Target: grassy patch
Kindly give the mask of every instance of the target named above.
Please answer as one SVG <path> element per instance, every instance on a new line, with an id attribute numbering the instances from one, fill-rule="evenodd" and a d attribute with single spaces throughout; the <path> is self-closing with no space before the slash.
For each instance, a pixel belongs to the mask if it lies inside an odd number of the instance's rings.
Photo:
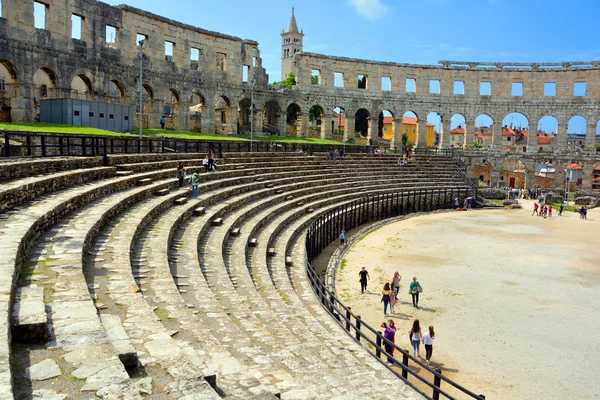
<path id="1" fill-rule="evenodd" d="M 186 131 L 169 130 L 155 129 L 144 129 L 143 132 L 144 136 L 153 137 L 151 136 L 164 137 L 171 137 L 185 139 L 207 140 L 220 141 L 248 141 L 248 139 L 243 138 L 235 136 L 230 136 L 218 134 L 210 133 L 205 133 Z"/>
<path id="2" fill-rule="evenodd" d="M 104 135 L 113 136 L 131 136 L 125 134 L 94 128 L 85 127 L 61 124 L 39 123 L 17 122 L 19 123 L 0 123 L 0 130 L 26 131 L 33 132 L 61 133 L 76 134 Z"/>
<path id="3" fill-rule="evenodd" d="M 340 266 L 340 271 L 343 271 L 347 264 L 347 260 L 344 258 L 341 263 Z"/>

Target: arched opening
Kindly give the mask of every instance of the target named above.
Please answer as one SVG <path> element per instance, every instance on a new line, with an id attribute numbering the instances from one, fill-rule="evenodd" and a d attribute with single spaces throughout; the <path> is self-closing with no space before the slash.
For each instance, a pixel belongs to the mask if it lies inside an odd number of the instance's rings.
<path id="1" fill-rule="evenodd" d="M 163 101 L 162 114 L 165 120 L 165 129 L 178 129 L 177 118 L 180 113 L 180 94 L 175 88 L 171 88 L 164 92 Z"/>
<path id="2" fill-rule="evenodd" d="M 526 116 L 520 113 L 513 112 L 509 114 L 503 119 L 502 126 L 502 149 L 509 151 L 526 152 L 527 148 L 529 131 L 528 126 L 528 120 Z"/>
<path id="3" fill-rule="evenodd" d="M 271 135 L 281 135 L 280 125 L 281 127 L 281 117 L 282 113 L 281 108 L 275 100 L 271 100 L 266 102 L 263 109 L 264 117 L 263 122 L 262 131 Z"/>
<path id="4" fill-rule="evenodd" d="M 251 99 L 245 98 L 239 102 L 237 111 L 238 111 L 237 133 L 250 133 L 251 109 Z"/>
<path id="5" fill-rule="evenodd" d="M 570 118 L 567 125 L 567 147 L 574 150 L 579 151 L 585 148 L 585 141 L 587 129 L 587 122 L 585 118 L 579 115 L 575 115 Z"/>
<path id="6" fill-rule="evenodd" d="M 533 182 L 527 182 L 527 170 L 525 165 L 519 158 L 509 158 L 503 162 L 500 168 L 500 186 L 505 186 L 514 189 L 524 189 L 527 187 L 533 187 Z"/>
<path id="7" fill-rule="evenodd" d="M 346 131 L 347 125 L 346 110 L 342 107 L 337 106 L 333 108 L 333 116 L 331 122 L 332 135 L 332 139 L 340 141 L 347 141 L 349 133 Z"/>
<path id="8" fill-rule="evenodd" d="M 386 110 L 381 111 L 378 117 L 378 137 L 381 145 L 394 149 L 397 147 L 401 146 L 401 142 L 395 143 L 396 135 L 396 126 L 394 116 L 391 111 L 386 109 Z"/>
<path id="9" fill-rule="evenodd" d="M 125 104 L 126 89 L 124 85 L 118 80 L 112 80 L 108 82 L 106 92 L 106 101 L 110 103 Z"/>
<path id="10" fill-rule="evenodd" d="M 583 168 L 581 164 L 574 162 L 565 166 L 564 165 L 565 179 L 565 190 L 572 192 L 580 190 L 583 182 Z"/>
<path id="11" fill-rule="evenodd" d="M 417 114 L 411 111 L 406 111 L 403 115 L 401 131 L 402 137 L 402 142 L 405 148 L 412 148 L 416 144 L 417 140 L 418 129 L 417 124 Z"/>
<path id="12" fill-rule="evenodd" d="M 451 118 L 451 130 L 449 133 L 449 146 L 453 148 L 463 148 L 465 140 L 465 127 L 466 121 L 465 117 L 461 114 L 454 114 Z M 477 137 L 474 138 L 477 139 Z"/>
<path id="13" fill-rule="evenodd" d="M 427 116 L 427 147 L 436 147 L 439 145 L 440 141 L 439 133 L 441 128 L 441 115 L 436 112 L 430 112 Z"/>
<path id="14" fill-rule="evenodd" d="M 189 109 L 190 117 L 190 131 L 201 132 L 202 130 L 202 113 L 204 109 L 206 102 L 204 96 L 197 92 L 193 92 L 190 101 L 191 105 Z"/>
<path id="15" fill-rule="evenodd" d="M 39 101 L 45 99 L 54 98 L 56 94 L 56 90 L 58 83 L 57 75 L 54 71 L 46 67 L 42 67 L 36 71 L 33 77 L 34 93 L 34 101 L 39 108 Z"/>
<path id="16" fill-rule="evenodd" d="M 301 110 L 300 106 L 295 103 L 288 104 L 286 111 L 286 136 L 290 136 L 295 137 L 301 136 L 302 131 L 301 128 Z"/>
<path id="17" fill-rule="evenodd" d="M 156 113 L 154 101 L 155 95 L 153 87 L 147 84 L 143 84 L 142 99 L 143 104 L 142 115 L 142 122 L 144 130 L 150 128 L 150 121 L 153 121 L 153 127 L 155 122 L 157 125 L 160 121 L 160 117 L 155 119 Z M 138 114 L 135 122 L 139 129 L 139 98 L 139 94 L 136 102 L 136 107 L 138 111 Z"/>
<path id="18" fill-rule="evenodd" d="M 489 161 L 484 159 L 475 163 L 473 167 L 473 176 L 478 179 L 480 186 L 491 186 L 491 178 L 492 166 Z"/>
<path id="19" fill-rule="evenodd" d="M 592 188 L 596 190 L 600 189 L 600 163 L 599 163 L 594 166 L 593 175 L 593 181 Z"/>
<path id="20" fill-rule="evenodd" d="M 489 115 L 485 114 L 479 114 L 475 119 L 474 127 L 475 135 L 474 133 L 475 138 L 481 142 L 483 148 L 491 148 L 493 143 L 493 127 L 494 121 Z"/>
<path id="21" fill-rule="evenodd" d="M 368 110 L 361 108 L 355 114 L 355 131 L 357 138 L 359 137 L 366 138 L 368 134 L 369 126 L 369 122 L 370 114 Z"/>
<path id="22" fill-rule="evenodd" d="M 12 114 L 11 99 L 17 96 L 17 68 L 9 61 L 4 60 L 0 62 L 0 122 L 12 122 Z"/>
<path id="23" fill-rule="evenodd" d="M 75 99 L 84 100 L 93 100 L 92 83 L 89 77 L 83 74 L 79 74 L 72 79 L 71 84 L 71 98 Z"/>
<path id="24" fill-rule="evenodd" d="M 220 96 L 217 100 L 215 107 L 215 126 L 214 124 L 215 133 L 228 134 L 232 134 L 231 117 L 231 103 L 229 99 L 224 96 Z"/>
<path id="25" fill-rule="evenodd" d="M 309 131 L 309 137 L 316 138 L 324 138 L 326 133 L 326 125 L 324 119 L 324 112 L 322 107 L 318 105 L 313 105 L 309 111 L 309 122 L 310 126 Z"/>
<path id="26" fill-rule="evenodd" d="M 556 142 L 558 126 L 558 121 L 556 117 L 550 116 L 544 116 L 539 120 L 536 135 L 536 143 L 538 152 L 552 152 L 556 146 Z"/>

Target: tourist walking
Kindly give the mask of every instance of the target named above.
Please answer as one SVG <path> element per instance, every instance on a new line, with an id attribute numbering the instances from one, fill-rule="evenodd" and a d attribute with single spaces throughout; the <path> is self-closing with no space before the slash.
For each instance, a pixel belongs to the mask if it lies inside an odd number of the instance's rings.
<path id="1" fill-rule="evenodd" d="M 588 210 L 586 206 L 584 206 L 582 207 L 583 211 L 583 219 L 586 219 L 587 221 L 587 212 Z"/>
<path id="2" fill-rule="evenodd" d="M 179 188 L 181 189 L 183 185 L 183 183 L 185 176 L 186 171 L 183 165 L 183 162 L 179 162 L 177 169 L 177 172 L 179 184 Z"/>
<path id="3" fill-rule="evenodd" d="M 340 148 L 338 153 L 339 155 L 339 160 L 342 161 L 343 159 L 344 153 L 344 149 L 342 148 Z"/>
<path id="4" fill-rule="evenodd" d="M 361 293 L 365 294 L 364 293 L 364 291 L 367 290 L 367 284 L 369 279 L 370 281 L 370 277 L 368 271 L 367 271 L 365 266 L 363 266 L 361 271 L 359 273 L 359 280 L 361 284 Z"/>
<path id="5" fill-rule="evenodd" d="M 558 216 L 562 216 L 563 211 L 564 209 L 564 205 L 562 204 L 560 204 Z"/>
<path id="6" fill-rule="evenodd" d="M 397 303 L 397 293 L 398 293 L 396 288 L 392 287 L 390 297 L 389 303 L 390 313 L 393 314 L 395 313 L 395 306 Z"/>
<path id="7" fill-rule="evenodd" d="M 380 327 L 385 328 L 384 334 L 384 338 L 388 340 L 391 344 L 386 341 L 384 343 L 385 352 L 388 354 L 388 362 L 393 364 L 393 356 L 394 348 L 392 344 L 395 342 L 395 337 L 396 329 L 394 321 L 390 319 L 387 323 L 384 321 Z"/>
<path id="8" fill-rule="evenodd" d="M 538 214 L 538 210 L 539 206 L 538 203 L 534 203 L 533 211 L 532 213 L 532 217 L 535 213 L 535 215 L 540 215 Z"/>
<path id="9" fill-rule="evenodd" d="M 548 217 L 552 217 L 552 205 L 549 205 L 548 208 Z"/>
<path id="10" fill-rule="evenodd" d="M 430 362 L 433 350 L 433 345 L 435 337 L 434 327 L 433 326 L 429 326 L 428 331 L 423 334 L 423 344 L 425 345 L 426 353 L 426 363 L 430 365 Z"/>
<path id="11" fill-rule="evenodd" d="M 345 242 L 345 232 L 346 231 L 342 230 L 339 236 L 340 242 L 340 246 L 344 246 Z"/>
<path id="12" fill-rule="evenodd" d="M 454 205 L 455 209 L 458 209 L 460 205 L 459 201 L 459 197 L 457 196 L 454 200 Z"/>
<path id="13" fill-rule="evenodd" d="M 410 284 L 409 289 L 409 293 L 410 293 L 412 297 L 413 307 L 416 307 L 418 310 L 419 293 L 422 292 L 422 288 L 416 277 L 413 277 L 413 281 Z"/>
<path id="14" fill-rule="evenodd" d="M 396 293 L 396 301 L 397 299 L 397 292 L 398 294 L 401 278 L 401 276 L 398 271 L 395 271 L 395 272 L 391 281 L 392 283 L 392 288 Z"/>
<path id="15" fill-rule="evenodd" d="M 210 172 L 212 171 L 214 167 L 214 162 L 213 151 L 214 150 L 210 149 L 207 154 L 206 157 L 208 161 L 208 172 Z"/>
<path id="16" fill-rule="evenodd" d="M 409 339 L 412 345 L 413 349 L 413 356 L 416 357 L 420 356 L 419 352 L 420 346 L 421 341 L 423 340 L 423 336 L 421 331 L 420 324 L 418 319 L 413 321 L 413 325 L 409 333 Z"/>
<path id="17" fill-rule="evenodd" d="M 331 148 L 329 152 L 329 156 L 330 160 L 332 160 L 333 162 L 335 155 L 335 153 L 333 148 Z"/>
<path id="18" fill-rule="evenodd" d="M 391 291 L 389 282 L 385 282 L 382 292 L 382 297 L 380 303 L 383 303 L 384 307 L 383 309 L 384 311 L 384 316 L 387 315 L 387 310 L 390 299 L 390 297 Z"/>
<path id="19" fill-rule="evenodd" d="M 161 129 L 164 129 L 165 127 L 165 121 L 166 123 L 165 117 L 163 114 L 160 119 L 159 123 L 161 127 Z"/>
<path id="20" fill-rule="evenodd" d="M 194 172 L 191 177 L 190 176 L 189 182 L 191 186 L 191 197 L 193 198 L 197 198 L 198 196 L 198 188 L 200 181 L 200 176 L 198 172 Z"/>

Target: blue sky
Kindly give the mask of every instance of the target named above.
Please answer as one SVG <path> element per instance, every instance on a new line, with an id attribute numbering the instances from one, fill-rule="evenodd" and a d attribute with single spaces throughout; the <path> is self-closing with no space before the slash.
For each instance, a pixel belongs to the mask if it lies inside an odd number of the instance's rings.
<path id="1" fill-rule="evenodd" d="M 568 2 L 561 0 L 303 0 L 235 0 L 221 1 L 199 0 L 103 0 L 114 5 L 125 3 L 173 19 L 204 28 L 258 41 L 264 66 L 272 81 L 280 79 L 281 31 L 287 27 L 292 7 L 295 7 L 298 25 L 305 33 L 304 51 L 383 61 L 434 64 L 439 60 L 541 62 L 596 60 L 600 58 L 600 24 L 596 23 L 600 9 L 600 0 L 575 0 Z M 551 124 L 544 124 L 546 130 L 552 130 Z M 524 125 L 526 121 L 521 120 L 515 122 Z"/>

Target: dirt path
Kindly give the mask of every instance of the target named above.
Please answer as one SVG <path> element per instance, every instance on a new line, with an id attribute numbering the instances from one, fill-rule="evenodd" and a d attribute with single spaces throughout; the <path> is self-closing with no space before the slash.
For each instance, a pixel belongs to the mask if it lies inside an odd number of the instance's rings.
<path id="1" fill-rule="evenodd" d="M 392 224 L 374 231 L 352 247 L 346 255 L 346 266 L 338 275 L 338 295 L 371 325 L 379 326 L 384 319 L 380 296 L 382 285 L 398 270 L 402 276 L 401 301 L 393 315 L 398 327 L 396 343 L 409 349 L 408 331 L 413 320 L 419 318 L 422 326 L 435 325 L 437 336 L 434 348 L 433 365 L 466 387 L 491 399 L 542 399 L 598 398 L 596 364 L 600 357 L 600 341 L 597 332 L 600 327 L 600 256 L 596 250 L 599 242 L 600 211 L 590 210 L 587 221 L 580 221 L 576 213 L 545 219 L 531 216 L 532 202 L 524 202 L 524 210 L 508 210 L 461 212 L 424 216 Z M 418 310 L 413 308 L 406 287 L 414 274 L 424 288 Z M 361 265 L 366 265 L 371 275 L 370 294 L 361 295 L 357 275 Z"/>

